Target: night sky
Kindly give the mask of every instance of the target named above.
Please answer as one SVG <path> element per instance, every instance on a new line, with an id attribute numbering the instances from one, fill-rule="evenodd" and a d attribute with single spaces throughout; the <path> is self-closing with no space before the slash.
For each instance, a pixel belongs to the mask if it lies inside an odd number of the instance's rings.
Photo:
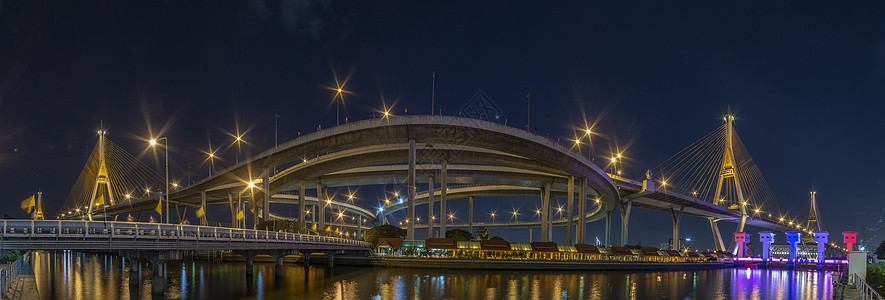
<path id="1" fill-rule="evenodd" d="M 226 132 L 245 132 L 246 153 L 260 153 L 274 144 L 274 115 L 279 114 L 279 141 L 335 125 L 336 110 L 329 87 L 346 80 L 342 121 L 372 118 L 385 102 L 398 114 L 429 114 L 432 74 L 436 73 L 436 108 L 453 115 L 481 88 L 504 111 L 500 118 L 517 127 L 526 123 L 526 92 L 532 95 L 532 125 L 538 133 L 566 139 L 587 119 L 597 123 L 596 151 L 605 152 L 616 146 L 625 149 L 627 177 L 636 178 L 721 124 L 729 104 L 738 116 L 734 126 L 779 199 L 781 209 L 795 216 L 808 215 L 808 192 L 814 184 L 825 229 L 840 241 L 839 232 L 876 224 L 885 205 L 883 178 L 885 130 L 885 1 L 823 3 L 804 1 L 714 2 L 683 6 L 672 2 L 577 1 L 517 3 L 510 1 L 260 1 L 6 1 L 0 1 L 0 177 L 1 211 L 19 219 L 26 217 L 18 203 L 41 188 L 44 193 L 46 216 L 54 218 L 97 140 L 96 130 L 102 121 L 110 139 L 136 155 L 145 152 L 145 137 L 162 134 L 170 138 L 172 177 L 200 179 L 208 172 L 203 153 L 210 143 L 221 150 L 218 170 L 233 163 L 235 151 Z M 630 243 L 657 246 L 672 233 L 668 213 L 636 209 L 631 219 Z M 709 223 L 703 218 L 685 217 L 681 234 L 695 239 L 697 248 L 711 248 Z M 486 219 L 486 208 L 510 211 L 511 203 L 487 201 L 477 206 L 477 220 Z M 492 234 L 519 241 L 524 230 L 493 230 Z M 602 238 L 603 222 L 589 224 L 588 239 Z M 148 152 L 142 160 L 161 172 L 162 166 Z M 883 230 L 867 234 L 875 245 L 885 237 Z M 365 205 L 375 205 L 377 195 L 365 194 Z M 617 242 L 620 224 L 615 217 L 612 237 Z M 733 231 L 734 224 L 722 224 L 723 235 Z"/>

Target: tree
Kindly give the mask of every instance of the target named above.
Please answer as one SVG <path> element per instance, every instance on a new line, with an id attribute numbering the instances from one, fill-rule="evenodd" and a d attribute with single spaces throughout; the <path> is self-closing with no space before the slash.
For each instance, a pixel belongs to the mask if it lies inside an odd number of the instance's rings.
<path id="1" fill-rule="evenodd" d="M 505 240 L 502 237 L 498 236 L 494 236 L 489 239 L 491 240 Z"/>
<path id="2" fill-rule="evenodd" d="M 464 230 L 460 229 L 451 229 L 453 230 L 448 230 L 445 235 L 446 239 L 447 238 L 455 239 L 457 241 L 472 241 L 472 235 L 468 232 Z"/>
<path id="3" fill-rule="evenodd" d="M 363 237 L 364 241 L 368 242 L 372 245 L 375 246 L 380 238 L 403 238 L 406 234 L 406 230 L 389 224 L 374 227 L 365 233 Z"/>
<path id="4" fill-rule="evenodd" d="M 885 258 L 885 240 L 883 240 L 879 245 L 876 250 L 875 253 L 879 259 Z"/>

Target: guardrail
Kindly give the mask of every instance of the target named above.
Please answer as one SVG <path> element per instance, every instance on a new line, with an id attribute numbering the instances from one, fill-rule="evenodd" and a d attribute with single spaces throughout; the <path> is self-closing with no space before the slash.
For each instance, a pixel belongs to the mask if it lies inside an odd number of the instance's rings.
<path id="1" fill-rule="evenodd" d="M 30 253 L 28 252 L 16 259 L 16 261 L 12 264 L 3 268 L 0 272 L 0 299 L 6 299 L 7 292 L 11 287 L 12 282 L 14 278 L 18 272 L 21 265 L 22 260 L 27 259 Z"/>
<path id="2" fill-rule="evenodd" d="M 85 241 L 107 240 L 124 244 L 128 241 L 139 242 L 138 245 L 147 246 L 144 242 L 155 242 L 157 248 L 182 249 L 186 247 L 179 244 L 184 242 L 201 243 L 209 242 L 215 244 L 215 248 L 223 247 L 223 243 L 229 244 L 264 243 L 264 248 L 268 249 L 273 247 L 288 248 L 293 245 L 303 244 L 339 246 L 351 246 L 348 248 L 370 248 L 369 244 L 363 241 L 340 238 L 281 232 L 192 225 L 108 221 L 54 220 L 2 220 L 0 236 L 0 244 L 6 249 L 13 249 L 11 242 L 27 242 L 32 245 L 42 241 L 46 242 L 58 241 L 62 239 L 81 239 Z M 134 245 L 120 245 L 124 249 L 133 249 Z M 100 249 L 117 248 L 109 244 Z M 232 249 L 241 249 L 245 247 L 228 247 Z"/>
<path id="3" fill-rule="evenodd" d="M 867 283 L 859 274 L 855 273 L 854 278 L 855 286 L 857 287 L 859 295 L 864 300 L 870 299 L 873 300 L 883 300 L 883 296 L 879 295 L 877 291 L 867 284 Z"/>

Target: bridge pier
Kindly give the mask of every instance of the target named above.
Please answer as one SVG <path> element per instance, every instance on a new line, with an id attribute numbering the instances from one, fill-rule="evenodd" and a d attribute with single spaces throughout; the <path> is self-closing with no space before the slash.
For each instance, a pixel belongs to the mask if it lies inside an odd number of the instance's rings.
<path id="1" fill-rule="evenodd" d="M 232 194 L 228 194 L 229 206 L 230 206 L 231 220 L 230 227 L 233 228 L 238 228 L 239 226 L 238 227 L 237 212 L 238 214 L 237 208 L 233 200 L 233 196 Z"/>
<path id="2" fill-rule="evenodd" d="M 310 252 L 308 251 L 301 251 L 303 259 L 303 266 L 307 268 L 308 267 L 310 267 Z"/>
<path id="3" fill-rule="evenodd" d="M 725 251 L 725 249 L 724 242 L 722 238 L 717 224 L 718 220 L 716 220 L 713 218 L 709 218 L 710 223 L 714 242 L 714 246 L 715 246 L 717 251 Z"/>
<path id="4" fill-rule="evenodd" d="M 428 187 L 429 185 L 428 194 L 428 227 L 427 234 L 428 232 L 427 238 L 433 238 L 433 224 L 434 206 L 433 202 L 434 202 L 434 178 L 432 175 L 428 177 Z"/>
<path id="5" fill-rule="evenodd" d="M 146 261 L 150 263 L 152 268 L 151 281 L 152 286 L 151 291 L 155 294 L 161 294 L 165 291 L 166 285 L 165 281 L 166 263 L 171 260 L 182 260 L 182 253 L 179 251 L 149 251 L 127 250 L 121 250 L 118 255 L 131 261 L 130 266 L 130 273 L 135 265 L 138 275 L 133 276 L 139 278 L 140 283 L 141 269 L 142 261 Z M 130 274 L 130 282 L 132 282 L 132 274 Z"/>
<path id="6" fill-rule="evenodd" d="M 608 207 L 608 204 L 604 204 L 605 206 L 604 211 L 605 209 L 605 246 L 607 247 L 611 246 L 610 240 L 611 226 L 611 213 L 614 211 Z"/>
<path id="7" fill-rule="evenodd" d="M 142 261 L 139 259 L 133 259 L 125 258 L 129 265 L 129 284 L 132 285 L 140 284 L 142 280 L 141 279 L 142 274 L 141 269 Z"/>
<path id="8" fill-rule="evenodd" d="M 363 234 L 363 217 L 361 214 L 357 216 L 357 226 L 356 239 L 361 239 Z"/>
<path id="9" fill-rule="evenodd" d="M 332 268 L 334 267 L 334 252 L 327 252 L 327 267 L 331 269 Z"/>
<path id="10" fill-rule="evenodd" d="M 326 187 L 322 186 L 320 182 L 317 182 L 316 189 L 317 187 L 317 208 L 315 212 L 315 216 L 317 217 L 319 224 L 317 227 L 317 231 L 322 233 L 325 229 L 325 209 L 326 205 L 325 200 L 328 200 L 328 196 L 326 192 Z"/>
<path id="11" fill-rule="evenodd" d="M 284 277 L 283 266 L 283 261 L 284 255 L 276 255 L 275 258 L 275 277 L 280 278 L 280 277 Z"/>
<path id="12" fill-rule="evenodd" d="M 473 229 L 473 216 L 474 202 L 474 198 L 473 196 L 469 196 L 468 201 L 468 232 L 472 235 L 474 234 Z"/>
<path id="13" fill-rule="evenodd" d="M 263 197 L 262 202 L 261 213 L 263 221 L 270 221 L 270 200 L 271 196 L 270 191 L 270 181 L 269 177 L 270 175 L 271 169 L 265 169 L 263 173 L 264 173 L 262 178 L 264 191 L 263 192 Z"/>
<path id="14" fill-rule="evenodd" d="M 632 199 L 626 199 L 625 203 L 619 201 L 619 205 L 621 218 L 622 222 L 621 235 L 621 242 L 620 242 L 622 246 L 627 244 L 628 237 L 629 221 L 630 213 L 632 209 Z"/>
<path id="15" fill-rule="evenodd" d="M 548 183 L 541 189 L 541 231 L 542 241 L 549 242 L 549 236 L 548 232 L 549 228 L 549 211 L 550 207 L 549 198 L 549 190 L 550 184 Z"/>
<path id="16" fill-rule="evenodd" d="M 577 243 L 584 244 L 585 240 L 586 213 L 587 189 L 587 181 L 586 177 L 582 177 L 580 181 L 579 192 L 579 203 L 578 208 L 579 214 L 579 220 L 577 228 Z"/>
<path id="17" fill-rule="evenodd" d="M 152 262 L 152 272 L 151 285 L 152 283 L 151 292 L 154 294 L 162 294 L 165 290 L 165 283 L 164 276 L 160 276 L 163 274 L 162 262 L 156 261 L 158 262 Z"/>
<path id="18" fill-rule="evenodd" d="M 444 159 L 441 164 L 440 186 L 440 193 L 441 191 L 440 200 L 440 211 L 441 221 L 439 231 L 439 238 L 445 238 L 446 230 L 446 223 L 448 219 L 446 207 L 446 196 L 447 186 L 446 188 L 447 180 L 447 160 Z"/>
<path id="19" fill-rule="evenodd" d="M 303 227 L 308 228 L 306 222 L 305 215 L 307 208 L 305 196 L 305 184 L 304 180 L 300 180 L 298 184 L 299 184 L 299 202 L 298 209 L 299 207 L 298 218 L 299 222 L 300 222 L 306 226 Z"/>
<path id="20" fill-rule="evenodd" d="M 684 206 L 679 209 L 678 214 L 674 208 L 670 208 L 671 217 L 673 222 L 673 235 L 671 245 L 671 250 L 678 250 L 678 244 L 679 227 L 684 210 Z"/>
<path id="21" fill-rule="evenodd" d="M 246 256 L 246 268 L 245 272 L 246 276 L 252 276 L 253 274 L 253 260 L 254 256 L 250 253 L 247 255 Z"/>
<path id="22" fill-rule="evenodd" d="M 568 176 L 567 195 L 567 207 L 566 214 L 567 238 L 566 245 L 573 246 L 573 228 L 574 222 L 573 217 L 574 195 L 574 176 Z"/>
<path id="23" fill-rule="evenodd" d="M 415 198 L 416 184 L 415 180 L 416 172 L 416 140 L 412 137 L 409 141 L 408 163 L 407 198 L 408 203 L 407 220 L 407 229 L 406 240 L 411 241 L 415 240 L 414 233 L 416 221 L 415 202 Z"/>

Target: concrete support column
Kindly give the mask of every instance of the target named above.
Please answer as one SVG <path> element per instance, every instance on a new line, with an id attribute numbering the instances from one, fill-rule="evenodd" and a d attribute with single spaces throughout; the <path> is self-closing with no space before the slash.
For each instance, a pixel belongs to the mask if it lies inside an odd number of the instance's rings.
<path id="1" fill-rule="evenodd" d="M 407 231 L 406 240 L 410 241 L 414 240 L 415 216 L 415 191 L 416 187 L 415 184 L 416 152 L 416 143 L 415 139 L 409 139 L 408 166 L 408 174 L 407 199 L 408 203 L 407 214 Z"/>
<path id="2" fill-rule="evenodd" d="M 228 194 L 229 203 L 230 207 L 231 215 L 231 228 L 238 228 L 237 212 L 238 212 L 236 204 L 233 202 L 233 198 L 232 194 Z"/>
<path id="3" fill-rule="evenodd" d="M 612 246 L 611 245 L 610 241 L 611 223 L 611 214 L 613 210 L 614 209 L 608 208 L 608 204 L 604 204 L 605 216 L 605 240 L 604 242 L 606 247 Z"/>
<path id="4" fill-rule="evenodd" d="M 159 260 L 152 261 L 152 274 L 151 283 L 152 285 L 151 290 L 152 294 L 162 294 L 165 290 L 165 282 L 163 274 L 163 270 L 162 266 L 163 262 Z"/>
<path id="5" fill-rule="evenodd" d="M 308 251 L 303 251 L 302 254 L 303 259 L 303 263 L 304 267 L 309 267 L 310 265 L 310 252 Z M 306 275 L 305 277 L 307 277 Z"/>
<path id="6" fill-rule="evenodd" d="M 252 276 L 253 274 L 253 260 L 254 256 L 252 253 L 248 253 L 244 256 L 246 256 L 246 276 Z"/>
<path id="7" fill-rule="evenodd" d="M 447 179 L 447 160 L 443 160 L 441 164 L 441 175 L 440 182 L 441 186 L 440 191 L 441 192 L 440 199 L 440 210 L 441 220 L 439 232 L 439 238 L 445 238 L 446 230 L 446 223 L 448 219 L 448 214 L 446 205 Z"/>
<path id="8" fill-rule="evenodd" d="M 567 200 L 566 223 L 567 229 L 567 238 L 566 245 L 573 246 L 573 228 L 574 222 L 573 218 L 574 200 L 574 179 L 573 175 L 568 177 L 567 194 L 566 198 Z"/>
<path id="9" fill-rule="evenodd" d="M 316 218 L 318 219 L 319 224 L 316 230 L 321 233 L 325 232 L 325 212 L 326 200 L 324 193 L 324 187 L 318 181 L 316 185 L 317 195 L 317 207 L 314 213 Z"/>
<path id="10" fill-rule="evenodd" d="M 713 237 L 714 245 L 716 249 L 716 251 L 724 251 L 726 250 L 724 244 L 724 242 L 722 238 L 717 223 L 719 221 L 712 218 L 709 218 L 710 223 Z"/>
<path id="11" fill-rule="evenodd" d="M 126 259 L 129 263 L 129 284 L 132 285 L 140 284 L 141 280 L 140 267 L 141 261 L 137 259 Z"/>
<path id="12" fill-rule="evenodd" d="M 550 202 L 550 189 L 551 183 L 547 182 L 543 190 L 542 209 L 542 216 L 543 230 L 542 228 L 543 241 L 548 242 L 552 241 L 552 218 L 550 215 L 550 211 L 551 207 Z"/>
<path id="13" fill-rule="evenodd" d="M 356 239 L 361 239 L 363 234 L 363 217 L 362 215 L 358 215 L 357 218 L 357 228 Z"/>
<path id="14" fill-rule="evenodd" d="M 581 177 L 579 187 L 579 203 L 578 205 L 579 221 L 577 225 L 577 243 L 582 244 L 586 243 L 585 242 L 586 211 L 587 189 L 587 179 Z"/>
<path id="15" fill-rule="evenodd" d="M 632 207 L 632 199 L 627 199 L 619 204 L 620 208 L 620 213 L 622 222 L 621 225 L 621 242 L 620 240 L 621 245 L 626 245 L 628 238 L 629 220 L 630 214 Z"/>
<path id="16" fill-rule="evenodd" d="M 329 268 L 333 268 L 334 266 L 334 253 L 332 252 L 328 252 L 330 253 L 327 253 L 328 258 L 327 261 L 327 267 Z"/>
<path id="17" fill-rule="evenodd" d="M 312 218 L 311 216 L 312 222 L 312 226 L 318 227 L 317 228 L 318 232 L 320 230 L 317 225 L 318 214 L 319 208 L 319 204 L 315 204 L 314 206 L 313 204 L 312 214 Z"/>
<path id="18" fill-rule="evenodd" d="M 433 176 L 429 176 L 428 179 L 429 183 L 428 198 L 428 233 L 427 238 L 434 238 L 433 231 L 433 227 L 434 205 L 434 183 Z"/>
<path id="19" fill-rule="evenodd" d="M 206 206 L 206 191 L 202 189 L 201 194 L 201 206 L 203 213 L 203 214 L 200 218 L 200 224 L 204 226 L 208 225 L 206 214 L 207 207 Z"/>
<path id="20" fill-rule="evenodd" d="M 680 224 L 684 209 L 684 207 L 679 207 L 678 214 L 674 208 L 670 208 L 670 211 L 673 223 L 673 234 L 671 246 L 671 250 L 679 250 L 678 247 L 679 225 Z"/>
<path id="21" fill-rule="evenodd" d="M 468 232 L 472 235 L 474 234 L 473 229 L 473 216 L 474 202 L 474 198 L 473 196 L 469 196 L 468 201 Z"/>
<path id="22" fill-rule="evenodd" d="M 275 257 L 275 277 L 284 277 L 283 266 L 283 261 L 284 255 L 278 255 L 276 256 Z"/>
<path id="23" fill-rule="evenodd" d="M 264 174 L 262 179 L 263 187 L 264 191 L 263 192 L 262 217 L 263 221 L 268 221 L 270 218 L 270 200 L 271 196 L 270 183 L 269 175 L 271 171 L 270 169 L 265 169 Z"/>
<path id="24" fill-rule="evenodd" d="M 331 212 L 331 198 L 328 192 L 328 187 L 323 185 L 322 190 L 322 195 L 324 202 L 321 204 L 319 209 L 321 213 L 319 216 L 320 220 L 319 221 L 325 231 L 326 226 L 330 226 L 331 225 L 326 223 L 326 214 Z M 331 219 L 330 222 L 331 224 Z"/>
<path id="25" fill-rule="evenodd" d="M 298 220 L 307 227 L 306 223 L 305 214 L 308 207 L 306 204 L 305 191 L 305 184 L 304 180 L 299 180 L 299 206 L 298 204 L 299 211 L 298 216 Z"/>

